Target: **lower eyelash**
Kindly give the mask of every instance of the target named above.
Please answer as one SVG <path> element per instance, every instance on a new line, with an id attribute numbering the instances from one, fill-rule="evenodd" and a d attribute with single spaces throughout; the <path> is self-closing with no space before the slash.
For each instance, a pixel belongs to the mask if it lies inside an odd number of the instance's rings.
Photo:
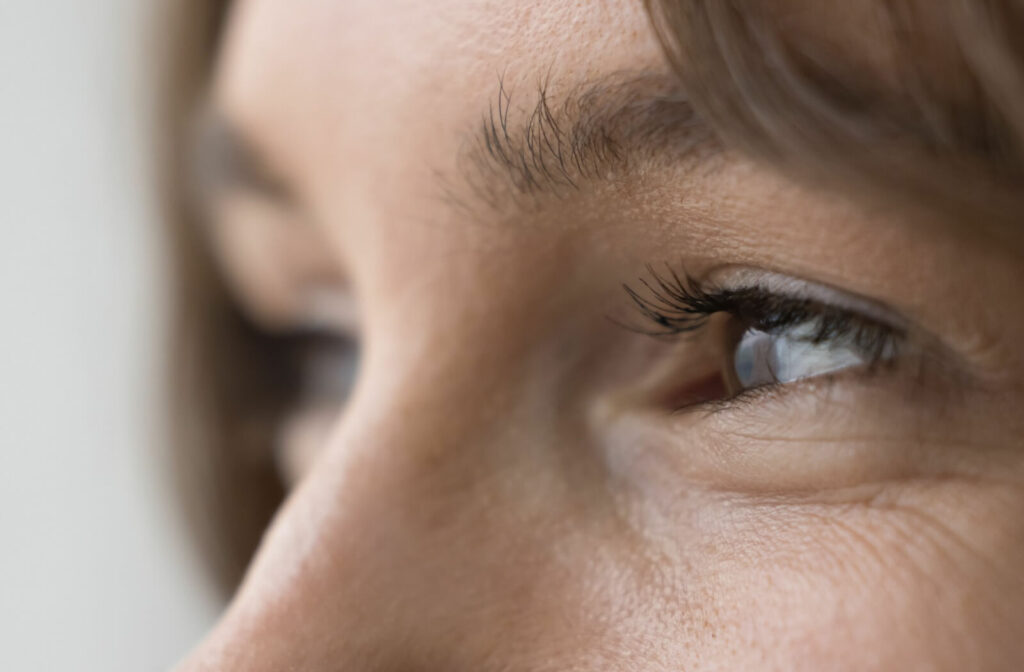
<path id="1" fill-rule="evenodd" d="M 708 400 L 695 405 L 678 407 L 672 410 L 672 414 L 682 414 L 690 412 L 699 412 L 705 417 L 728 411 L 733 411 L 769 402 L 781 402 L 789 395 L 801 390 L 805 392 L 811 387 L 820 391 L 830 390 L 832 384 L 843 379 L 851 371 L 842 371 L 812 378 L 808 378 L 784 384 L 775 384 L 763 385 L 742 390 L 726 398 Z"/>

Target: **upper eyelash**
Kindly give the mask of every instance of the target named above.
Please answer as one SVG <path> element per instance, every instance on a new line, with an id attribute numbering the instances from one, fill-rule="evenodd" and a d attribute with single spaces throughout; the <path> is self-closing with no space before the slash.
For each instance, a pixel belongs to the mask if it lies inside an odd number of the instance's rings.
<path id="1" fill-rule="evenodd" d="M 757 286 L 737 288 L 720 288 L 698 281 L 687 275 L 681 275 L 666 265 L 667 275 L 659 273 L 649 264 L 646 268 L 651 279 L 640 277 L 639 281 L 649 296 L 624 283 L 623 288 L 641 314 L 657 325 L 655 329 L 634 329 L 648 335 L 665 337 L 692 332 L 701 328 L 713 314 L 722 313 L 731 315 L 748 328 L 755 328 L 771 333 L 814 321 L 814 330 L 806 339 L 815 343 L 844 340 L 863 353 L 871 366 L 887 359 L 892 359 L 905 334 L 901 329 L 860 314 L 815 300 L 778 294 Z"/>
<path id="2" fill-rule="evenodd" d="M 641 277 L 638 282 L 650 293 L 649 298 L 626 283 L 621 286 L 641 313 L 661 328 L 656 330 L 637 330 L 652 336 L 669 336 L 694 331 L 703 326 L 711 315 L 722 312 L 733 314 L 740 294 L 749 290 L 723 290 L 703 285 L 687 275 L 681 277 L 672 267 L 667 267 L 668 277 L 661 276 L 652 266 L 646 265 L 651 280 Z"/>

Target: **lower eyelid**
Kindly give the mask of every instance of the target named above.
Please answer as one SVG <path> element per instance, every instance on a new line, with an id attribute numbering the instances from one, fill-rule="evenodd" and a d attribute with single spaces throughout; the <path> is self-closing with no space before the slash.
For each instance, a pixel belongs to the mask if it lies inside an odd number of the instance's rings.
<path id="1" fill-rule="evenodd" d="M 872 385 L 879 375 L 883 375 L 891 366 L 874 366 L 850 367 L 816 376 L 804 378 L 786 383 L 772 383 L 749 388 L 725 398 L 704 401 L 697 404 L 676 407 L 671 410 L 672 415 L 694 413 L 698 414 L 713 415 L 755 408 L 763 404 L 776 404 L 808 395 L 817 396 L 822 403 L 828 403 L 834 400 L 829 393 L 838 385 L 859 382 Z"/>
<path id="2" fill-rule="evenodd" d="M 803 380 L 788 384 L 771 384 L 761 385 L 742 390 L 728 397 L 709 401 L 687 407 L 680 407 L 673 410 L 673 414 L 683 414 L 696 413 L 711 415 L 729 412 L 759 403 L 784 400 L 787 395 L 798 394 L 810 387 L 819 388 L 826 384 L 831 384 L 836 376 L 826 375 L 819 378 Z"/>

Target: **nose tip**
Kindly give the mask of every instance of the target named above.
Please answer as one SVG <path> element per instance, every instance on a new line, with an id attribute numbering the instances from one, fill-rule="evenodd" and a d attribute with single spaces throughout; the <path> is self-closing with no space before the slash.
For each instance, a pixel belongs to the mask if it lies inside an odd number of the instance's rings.
<path id="1" fill-rule="evenodd" d="M 386 494 L 392 487 L 370 472 L 380 470 L 369 463 L 340 466 L 336 463 L 316 470 L 283 505 L 263 540 L 239 590 L 216 627 L 190 656 L 175 668 L 176 672 L 291 670 L 366 669 L 360 666 L 338 666 L 356 661 L 355 642 L 367 639 L 371 627 L 380 628 L 368 616 L 376 599 L 369 591 L 377 582 L 372 576 L 381 566 L 380 558 L 396 554 L 387 548 L 385 527 L 397 528 L 397 522 L 382 523 L 390 515 Z"/>

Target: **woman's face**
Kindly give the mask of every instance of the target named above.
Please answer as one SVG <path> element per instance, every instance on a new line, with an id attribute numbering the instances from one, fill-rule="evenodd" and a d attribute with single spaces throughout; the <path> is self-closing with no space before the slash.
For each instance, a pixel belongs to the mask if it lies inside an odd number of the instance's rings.
<path id="1" fill-rule="evenodd" d="M 319 367 L 311 401 L 282 432 L 282 457 L 296 481 L 228 614 L 183 670 L 714 670 L 1014 669 L 1024 663 L 1024 315 L 1017 290 L 1024 282 L 1022 248 L 898 208 L 858 204 L 823 189 L 802 186 L 721 146 L 692 112 L 667 66 L 639 1 L 245 0 L 232 16 L 213 92 L 211 176 L 214 241 L 232 286 L 252 316 L 271 330 L 329 328 L 359 344 L 358 375 L 341 403 L 347 361 Z M 831 31 L 858 28 L 832 16 Z"/>

